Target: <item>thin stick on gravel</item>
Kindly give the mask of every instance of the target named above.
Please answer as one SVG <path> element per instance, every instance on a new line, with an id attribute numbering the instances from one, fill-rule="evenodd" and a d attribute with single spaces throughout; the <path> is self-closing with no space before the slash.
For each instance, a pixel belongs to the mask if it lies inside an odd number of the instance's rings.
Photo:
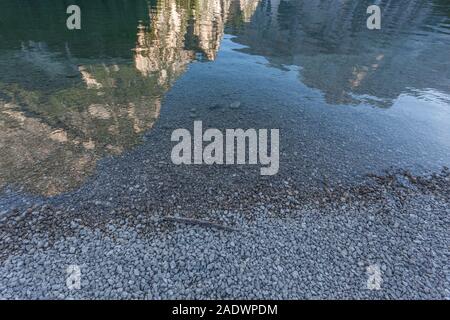
<path id="1" fill-rule="evenodd" d="M 189 224 L 193 225 L 197 225 L 214 228 L 220 229 L 228 231 L 239 231 L 239 229 L 238 229 L 220 224 L 208 221 L 189 218 L 184 218 L 169 216 L 163 218 L 164 221 L 179 223 Z"/>

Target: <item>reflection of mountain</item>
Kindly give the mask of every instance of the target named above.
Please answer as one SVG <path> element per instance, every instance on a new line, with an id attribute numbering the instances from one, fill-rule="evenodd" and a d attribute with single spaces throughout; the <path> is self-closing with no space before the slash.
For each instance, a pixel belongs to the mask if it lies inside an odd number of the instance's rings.
<path id="1" fill-rule="evenodd" d="M 247 46 L 246 52 L 265 56 L 275 66 L 296 65 L 301 67 L 301 81 L 310 87 L 320 89 L 324 94 L 327 102 L 336 104 L 343 103 L 357 104 L 363 100 L 369 99 L 372 104 L 383 107 L 389 107 L 394 99 L 408 88 L 422 89 L 431 87 L 448 91 L 450 75 L 448 53 L 450 49 L 448 38 L 448 16 L 444 15 L 445 6 L 439 5 L 441 1 L 401 0 L 394 1 L 386 0 L 378 1 L 383 9 L 382 31 L 369 31 L 366 27 L 366 9 L 374 1 L 323 1 L 319 0 L 299 1 L 271 0 L 261 2 L 250 23 L 234 40 Z"/>
<path id="2" fill-rule="evenodd" d="M 111 1 L 103 7 L 97 3 L 93 5 L 100 16 L 109 11 L 118 22 L 115 34 L 98 20 L 100 26 L 93 26 L 97 47 L 91 47 L 91 33 L 65 42 L 57 30 L 47 34 L 36 33 L 31 25 L 24 24 L 7 37 L 8 47 L 0 46 L 0 145 L 0 187 L 13 183 L 24 185 L 27 190 L 46 195 L 54 195 L 77 186 L 94 170 L 96 161 L 105 154 L 118 154 L 137 143 L 145 131 L 152 127 L 159 115 L 162 97 L 186 70 L 188 64 L 195 59 L 212 60 L 216 58 L 226 21 L 231 9 L 242 6 L 230 6 L 232 0 L 201 0 L 193 1 L 159 0 L 150 2 L 151 6 L 145 6 L 142 1 L 132 1 L 128 4 L 118 5 L 119 1 Z M 130 20 L 128 14 L 120 14 L 122 6 L 147 11 L 147 17 Z M 134 24 L 134 48 L 130 45 L 127 53 L 124 49 L 129 43 L 128 24 Z M 50 10 L 53 0 L 48 0 L 37 3 Z M 42 16 L 29 19 L 50 19 L 51 14 L 43 11 Z M 130 17 L 142 16 L 131 9 Z M 246 15 L 251 16 L 251 11 L 245 5 Z M 12 12 L 13 3 L 4 12 Z M 91 6 L 90 2 L 82 2 L 87 6 Z M 48 20 L 50 26 L 55 22 Z M 35 12 L 42 12 L 38 7 Z M 85 49 L 83 43 L 89 44 Z"/>
<path id="3" fill-rule="evenodd" d="M 197 58 L 200 53 L 207 60 L 214 60 L 218 51 L 223 34 L 224 26 L 230 5 L 231 0 L 220 0 L 210 1 L 204 0 L 196 1 L 195 5 L 189 6 L 179 1 L 173 0 L 165 1 L 157 1 L 156 6 L 150 9 L 150 24 L 147 28 L 143 23 L 139 27 L 135 57 L 136 68 L 144 75 L 157 72 L 161 83 L 166 82 L 168 75 L 172 73 L 176 77 L 183 73 L 188 63 Z"/>
<path id="4" fill-rule="evenodd" d="M 157 80 L 151 75 L 145 78 L 141 77 L 131 64 L 111 63 L 98 63 L 91 61 L 77 61 L 79 73 L 76 79 L 72 79 L 73 85 L 56 89 L 45 89 L 45 82 L 40 84 L 36 90 L 29 90 L 17 84 L 0 84 L 0 88 L 3 98 L 0 116 L 0 143 L 3 151 L 0 156 L 1 186 L 8 182 L 24 181 L 29 189 L 46 194 L 54 194 L 76 185 L 94 169 L 96 160 L 104 154 L 121 152 L 126 148 L 138 142 L 142 133 L 153 125 L 159 114 L 161 95 L 166 91 L 163 87 L 156 84 Z M 40 80 L 45 81 L 48 77 L 50 82 L 67 82 L 66 76 L 51 69 L 40 69 L 32 64 L 16 58 L 13 60 L 21 64 L 20 68 L 27 68 L 43 76 Z M 55 61 L 49 66 L 60 65 L 67 70 L 71 70 L 69 61 Z M 16 67 L 12 62 L 11 67 Z"/>

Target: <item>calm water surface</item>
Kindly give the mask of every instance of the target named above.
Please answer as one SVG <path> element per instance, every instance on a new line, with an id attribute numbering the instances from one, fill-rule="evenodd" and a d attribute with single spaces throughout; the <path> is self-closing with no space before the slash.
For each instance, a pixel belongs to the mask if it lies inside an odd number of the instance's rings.
<path id="1" fill-rule="evenodd" d="M 0 188 L 44 196 L 53 196 L 76 189 L 94 174 L 100 160 L 108 156 L 123 155 L 148 142 L 144 137 L 157 125 L 169 127 L 191 126 L 194 120 L 201 120 L 208 126 L 223 128 L 280 128 L 282 133 L 280 174 L 290 176 L 300 185 L 306 185 L 317 175 L 351 180 L 360 175 L 393 167 L 415 170 L 436 170 L 450 163 L 450 5 L 449 1 L 379 0 L 383 10 L 382 31 L 369 31 L 366 27 L 366 9 L 373 1 L 274 0 L 120 1 L 73 1 L 82 8 L 82 31 L 68 31 L 65 26 L 66 3 L 55 0 L 27 1 L 0 1 Z M 171 152 L 169 147 L 153 152 Z M 240 108 L 229 108 L 239 101 Z"/>

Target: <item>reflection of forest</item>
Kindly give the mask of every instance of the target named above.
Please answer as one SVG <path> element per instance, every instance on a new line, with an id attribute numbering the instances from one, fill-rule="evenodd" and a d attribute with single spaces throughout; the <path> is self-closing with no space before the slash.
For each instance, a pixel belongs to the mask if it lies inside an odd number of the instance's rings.
<path id="1" fill-rule="evenodd" d="M 244 51 L 252 54 L 263 55 L 275 66 L 296 65 L 301 67 L 301 81 L 310 87 L 319 89 L 323 92 L 328 103 L 337 104 L 343 103 L 356 104 L 368 99 L 371 104 L 383 107 L 390 107 L 394 99 L 408 88 L 424 89 L 431 87 L 447 92 L 450 85 L 450 72 L 448 55 L 450 44 L 448 40 L 449 28 L 449 7 L 447 1 L 395 0 L 380 0 L 379 3 L 383 10 L 381 31 L 369 31 L 366 27 L 366 9 L 373 1 L 330 1 L 315 0 L 303 1 L 267 0 L 261 2 L 250 23 L 239 34 L 235 41 L 248 46 Z"/>
<path id="2" fill-rule="evenodd" d="M 96 161 L 105 154 L 118 154 L 138 142 L 144 131 L 152 127 L 159 115 L 161 99 L 177 78 L 184 73 L 188 64 L 195 59 L 213 60 L 216 56 L 228 17 L 232 13 L 248 20 L 256 7 L 255 0 L 207 0 L 185 1 L 170 0 L 146 1 L 111 1 L 105 2 L 77 1 L 83 9 L 83 31 L 76 36 L 66 32 L 59 24 L 65 25 L 65 15 L 58 15 L 59 10 L 65 10 L 59 1 L 53 0 L 34 2 L 21 0 L 0 6 L 0 21 L 10 31 L 3 35 L 0 47 L 0 131 L 0 187 L 13 182 L 25 186 L 26 190 L 45 195 L 57 194 L 79 185 L 94 169 Z M 10 16 L 12 12 L 24 12 L 16 26 Z M 48 10 L 55 10 L 55 15 L 50 14 Z"/>

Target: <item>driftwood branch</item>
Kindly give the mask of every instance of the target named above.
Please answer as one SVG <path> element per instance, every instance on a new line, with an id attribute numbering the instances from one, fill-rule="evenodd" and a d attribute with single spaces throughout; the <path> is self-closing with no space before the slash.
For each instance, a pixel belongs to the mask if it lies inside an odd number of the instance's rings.
<path id="1" fill-rule="evenodd" d="M 215 228 L 228 231 L 239 231 L 239 229 L 212 222 L 203 220 L 188 218 L 184 218 L 169 216 L 163 218 L 164 221 L 177 223 L 181 223 L 195 225 L 199 225 L 201 226 Z"/>

